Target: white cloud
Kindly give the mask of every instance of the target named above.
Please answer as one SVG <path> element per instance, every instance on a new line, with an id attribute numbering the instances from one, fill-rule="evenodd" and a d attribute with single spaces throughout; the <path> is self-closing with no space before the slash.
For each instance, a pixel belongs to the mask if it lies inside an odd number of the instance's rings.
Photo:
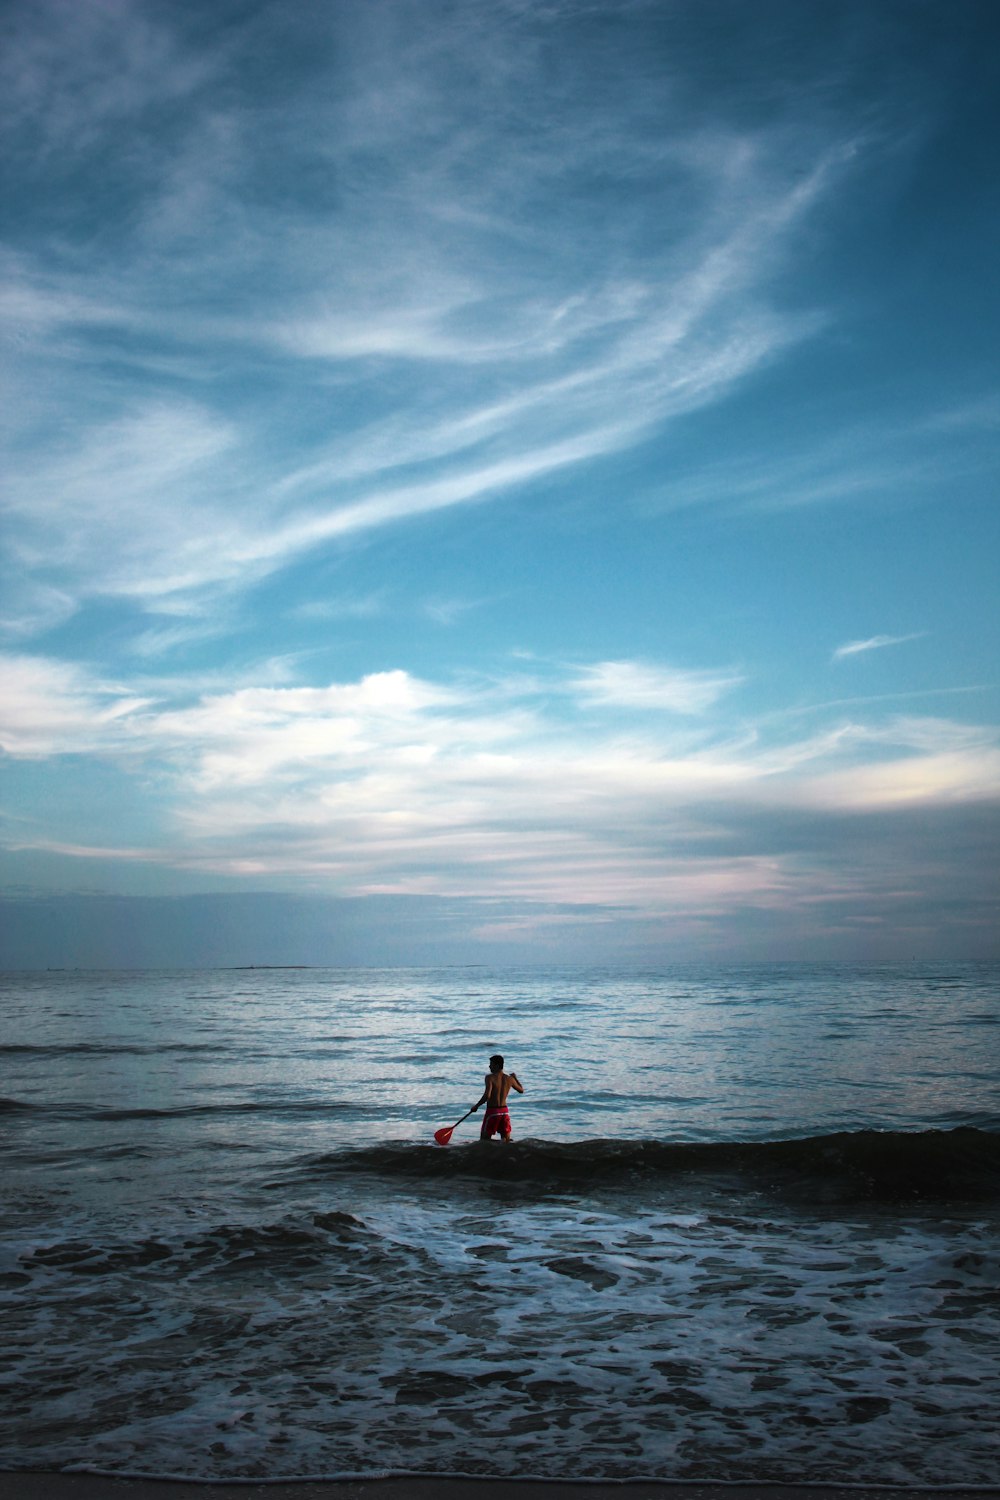
<path id="1" fill-rule="evenodd" d="M 4 99 L 8 128 L 34 131 L 44 150 L 78 152 L 90 146 L 107 131 L 152 106 L 188 96 L 211 77 L 215 66 L 207 53 L 194 54 L 181 48 L 173 31 L 150 18 L 146 8 L 129 0 L 104 0 L 99 4 L 69 5 L 53 0 L 42 0 L 28 7 L 15 7 L 7 25 L 6 44 L 0 57 L 0 94 Z"/>
<path id="2" fill-rule="evenodd" d="M 699 453 L 697 466 L 683 465 L 637 500 L 646 511 L 712 506 L 743 513 L 770 513 L 846 503 L 898 503 L 900 496 L 923 495 L 946 484 L 991 476 L 997 464 L 990 417 L 995 397 L 992 393 L 960 411 L 936 406 L 908 411 L 905 416 L 885 411 L 818 427 L 808 401 L 794 416 L 779 445 L 769 441 L 757 448 L 745 441 L 738 454 L 719 457 Z"/>
<path id="3" fill-rule="evenodd" d="M 74 601 L 102 595 L 136 595 L 155 599 L 226 576 L 230 566 L 221 561 L 244 529 L 229 491 L 235 479 L 226 466 L 237 439 L 233 427 L 192 402 L 153 402 L 137 406 L 106 422 L 86 427 L 76 440 L 12 466 L 4 502 L 15 577 L 26 570 L 59 580 L 45 585 L 53 595 Z"/>
<path id="4" fill-rule="evenodd" d="M 918 632 L 898 636 L 880 635 L 848 642 L 835 649 L 831 660 L 838 661 L 848 657 L 894 646 L 925 637 L 926 632 Z"/>
<path id="5" fill-rule="evenodd" d="M 18 330 L 14 446 L 28 457 L 11 464 L 9 543 L 17 563 L 72 600 L 125 596 L 155 611 L 171 596 L 248 587 L 306 554 L 406 520 L 487 500 L 633 445 L 680 415 L 715 401 L 817 327 L 815 315 L 781 309 L 771 289 L 795 233 L 834 188 L 845 166 L 844 150 L 817 141 L 810 161 L 778 131 L 739 135 L 663 114 L 652 137 L 621 78 L 621 110 L 594 122 L 588 100 L 575 89 L 551 95 L 529 19 L 518 9 L 480 9 L 436 35 L 400 23 L 390 47 L 344 17 L 308 22 L 313 44 L 345 72 L 310 76 L 269 104 L 249 98 L 238 85 L 239 26 L 224 49 L 190 53 L 183 35 L 121 0 L 109 9 L 62 17 L 59 47 L 41 23 L 22 20 L 13 50 L 22 74 L 10 99 L 15 119 L 61 140 L 80 125 L 80 149 L 168 101 L 191 98 L 190 119 L 175 111 L 155 143 L 155 170 L 136 174 L 116 160 L 130 209 L 93 255 L 44 240 L 0 262 L 0 301 L 6 294 Z M 663 217 L 657 246 L 629 246 L 611 212 L 570 236 L 550 187 L 611 168 L 655 197 L 673 180 L 691 211 Z M 285 189 L 300 176 L 337 187 L 336 201 L 318 212 L 314 195 Z M 529 135 L 510 127 L 528 89 L 536 126 Z M 267 139 L 283 181 L 268 180 L 260 154 Z M 60 107 L 44 118 L 39 103 L 56 81 Z M 352 390 L 344 418 L 329 392 Z M 216 75 L 230 86 L 209 95 L 202 85 Z M 331 47 L 344 26 L 357 46 Z M 246 394 L 259 386 L 277 394 L 273 403 Z M 310 416 L 290 439 L 289 414 Z M 477 106 L 457 120 L 457 96 Z"/>
<path id="6" fill-rule="evenodd" d="M 944 430 L 955 429 L 962 431 L 969 429 L 981 429 L 991 433 L 1000 428 L 1000 391 L 991 390 L 974 397 L 963 404 L 947 408 L 937 414 L 932 420 L 934 426 Z"/>
<path id="7" fill-rule="evenodd" d="M 100 752 L 119 742 L 122 721 L 144 708 L 146 700 L 117 684 L 102 683 L 78 665 L 29 656 L 8 654 L 0 656 L 0 677 L 4 686 L 0 704 L 0 748 L 10 756 L 21 758 L 45 758 L 56 755 Z"/>
<path id="8" fill-rule="evenodd" d="M 962 751 L 916 754 L 816 776 L 806 789 L 809 806 L 840 810 L 890 810 L 900 808 L 937 807 L 979 801 L 993 801 L 1000 797 L 1000 748 L 993 744 Z"/>
<path id="9" fill-rule="evenodd" d="M 704 911 L 742 902 L 795 904 L 828 896 L 836 877 L 819 864 L 806 879 L 801 852 L 780 849 L 783 819 L 849 819 L 861 813 L 946 809 L 1000 799 L 1000 748 L 992 731 L 946 719 L 904 716 L 879 721 L 834 723 L 809 737 L 777 740 L 761 726 L 735 727 L 717 712 L 727 679 L 624 661 L 505 680 L 499 693 L 491 683 L 435 683 L 396 669 L 322 687 L 253 685 L 202 694 L 195 702 L 178 682 L 173 703 L 151 702 L 138 687 L 105 683 L 81 667 L 19 656 L 4 662 L 9 688 L 2 742 L 10 755 L 29 759 L 83 752 L 116 762 L 125 774 L 156 775 L 167 815 L 159 841 L 141 840 L 150 861 L 201 873 L 295 882 L 351 894 L 387 891 L 633 905 L 647 911 Z M 104 826 L 92 842 L 63 838 L 39 824 L 19 833 L 17 846 L 95 856 L 129 839 Z M 693 724 L 682 741 L 645 717 L 640 735 L 622 731 L 621 706 L 662 706 L 665 698 Z M 732 847 L 731 827 L 759 817 L 767 824 L 766 849 Z M 558 710 L 562 695 L 577 695 L 590 688 L 587 719 L 565 718 Z"/>
<path id="10" fill-rule="evenodd" d="M 76 610 L 77 601 L 66 591 L 36 580 L 22 577 L 9 579 L 4 591 L 3 611 L 0 615 L 0 632 L 8 636 L 26 638 L 58 625 L 72 617 Z"/>
<path id="11" fill-rule="evenodd" d="M 719 697 L 742 680 L 737 674 L 686 671 L 625 661 L 605 661 L 586 668 L 569 686 L 585 701 L 598 706 L 662 710 L 685 715 L 702 713 L 715 704 Z"/>
<path id="12" fill-rule="evenodd" d="M 471 611 L 480 607 L 483 601 L 478 599 L 466 599 L 458 597 L 429 599 L 422 606 L 424 615 L 445 627 L 452 627 Z"/>
<path id="13" fill-rule="evenodd" d="M 191 507 L 182 503 L 193 481 L 200 487 L 200 470 L 232 449 L 236 437 L 230 424 L 213 418 L 197 404 L 155 401 L 133 408 L 105 423 L 86 427 L 79 438 L 11 476 L 4 503 L 8 513 L 45 531 L 47 545 L 56 537 L 56 527 L 69 529 L 61 539 L 64 554 L 95 545 L 97 530 L 105 537 L 112 530 L 135 548 L 157 507 L 179 502 L 184 512 L 180 520 L 165 515 L 160 527 L 170 527 L 170 544 L 176 548 L 183 544 L 185 528 L 191 524 Z"/>
<path id="14" fill-rule="evenodd" d="M 384 613 L 387 599 L 382 591 L 358 596 L 334 594 L 327 597 L 304 601 L 293 606 L 289 612 L 295 618 L 320 621 L 359 620 L 375 618 Z"/>

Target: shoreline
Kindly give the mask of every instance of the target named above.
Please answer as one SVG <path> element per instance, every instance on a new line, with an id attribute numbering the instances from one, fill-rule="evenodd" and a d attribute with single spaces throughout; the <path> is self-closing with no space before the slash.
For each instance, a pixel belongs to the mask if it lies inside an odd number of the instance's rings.
<path id="1" fill-rule="evenodd" d="M 0 1500 L 246 1500 L 253 1495 L 265 1500 L 507 1500 L 603 1500 L 936 1500 L 980 1500 L 986 1496 L 1000 1496 L 1000 1486 L 897 1485 L 789 1482 L 622 1480 L 566 1480 L 445 1478 L 423 1475 L 336 1480 L 264 1480 L 258 1479 L 201 1480 L 119 1476 L 107 1473 L 25 1470 L 0 1472 Z"/>

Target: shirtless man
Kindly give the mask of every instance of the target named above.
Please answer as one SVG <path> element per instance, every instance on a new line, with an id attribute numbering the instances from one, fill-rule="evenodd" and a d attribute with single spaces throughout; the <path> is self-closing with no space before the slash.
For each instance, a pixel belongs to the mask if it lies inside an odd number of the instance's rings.
<path id="1" fill-rule="evenodd" d="M 490 1073 L 486 1075 L 484 1092 L 475 1107 L 476 1111 L 484 1102 L 487 1107 L 481 1129 L 480 1140 L 485 1142 L 498 1132 L 504 1144 L 511 1140 L 511 1124 L 507 1103 L 508 1096 L 512 1087 L 522 1095 L 525 1091 L 515 1073 L 504 1073 L 504 1058 L 498 1054 L 490 1057 Z"/>

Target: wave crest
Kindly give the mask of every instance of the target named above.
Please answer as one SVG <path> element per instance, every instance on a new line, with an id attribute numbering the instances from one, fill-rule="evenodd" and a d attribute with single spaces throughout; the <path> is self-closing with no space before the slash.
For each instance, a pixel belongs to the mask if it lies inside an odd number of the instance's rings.
<path id="1" fill-rule="evenodd" d="M 310 1158 L 310 1170 L 320 1174 L 352 1174 L 420 1179 L 511 1181 L 548 1189 L 579 1190 L 583 1186 L 636 1189 L 648 1184 L 689 1179 L 706 1184 L 730 1182 L 791 1196 L 840 1204 L 845 1201 L 1000 1200 L 1000 1132 L 961 1126 L 950 1131 L 900 1132 L 870 1130 L 775 1141 L 698 1143 L 606 1139 L 569 1143 L 534 1140 L 514 1142 L 506 1146 L 474 1143 L 443 1148 L 432 1145 L 387 1144 Z"/>

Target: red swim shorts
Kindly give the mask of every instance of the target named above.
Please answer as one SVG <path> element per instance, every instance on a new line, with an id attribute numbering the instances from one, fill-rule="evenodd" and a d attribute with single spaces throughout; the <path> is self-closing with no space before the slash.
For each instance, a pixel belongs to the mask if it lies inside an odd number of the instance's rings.
<path id="1" fill-rule="evenodd" d="M 480 1140 L 486 1140 L 498 1133 L 505 1139 L 509 1139 L 511 1134 L 511 1122 L 507 1105 L 497 1108 L 487 1108 L 481 1129 Z"/>

